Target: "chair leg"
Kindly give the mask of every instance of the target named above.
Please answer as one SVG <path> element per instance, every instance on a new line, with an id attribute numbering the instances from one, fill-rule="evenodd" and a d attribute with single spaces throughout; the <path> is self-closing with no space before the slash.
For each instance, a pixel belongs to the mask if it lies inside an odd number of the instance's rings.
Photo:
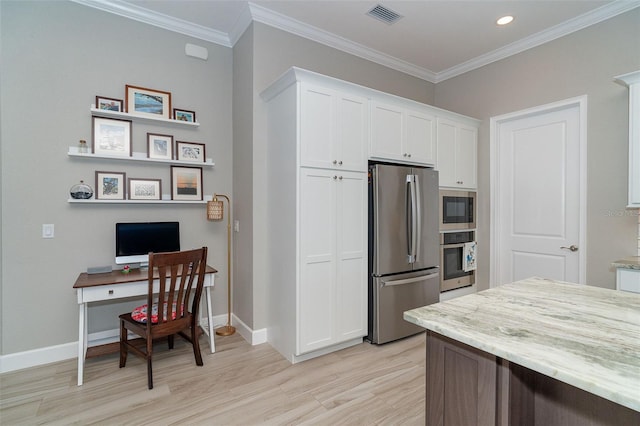
<path id="1" fill-rule="evenodd" d="M 152 353 L 153 341 L 150 336 L 147 336 L 147 357 L 146 355 L 147 361 L 148 383 L 148 389 L 152 389 L 153 387 L 152 370 Z"/>
<path id="2" fill-rule="evenodd" d="M 174 347 L 174 336 L 173 334 L 168 336 L 168 346 L 169 350 L 173 349 Z"/>
<path id="3" fill-rule="evenodd" d="M 119 367 L 121 368 L 125 367 L 127 358 L 127 348 L 126 344 L 127 340 L 127 331 L 124 325 L 124 321 L 122 319 L 120 322 L 120 356 Z"/>
<path id="4" fill-rule="evenodd" d="M 196 364 L 199 366 L 203 366 L 203 362 L 200 350 L 199 342 L 199 338 L 198 325 L 196 324 L 192 324 L 191 329 L 191 337 Z"/>

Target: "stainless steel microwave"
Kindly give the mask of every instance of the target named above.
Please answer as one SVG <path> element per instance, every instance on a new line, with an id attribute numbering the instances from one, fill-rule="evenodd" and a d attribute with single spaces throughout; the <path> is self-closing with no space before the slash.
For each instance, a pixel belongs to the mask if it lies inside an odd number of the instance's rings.
<path id="1" fill-rule="evenodd" d="M 439 225 L 440 231 L 448 231 L 472 229 L 476 229 L 476 191 L 470 191 L 446 190 L 440 190 L 439 203 Z"/>

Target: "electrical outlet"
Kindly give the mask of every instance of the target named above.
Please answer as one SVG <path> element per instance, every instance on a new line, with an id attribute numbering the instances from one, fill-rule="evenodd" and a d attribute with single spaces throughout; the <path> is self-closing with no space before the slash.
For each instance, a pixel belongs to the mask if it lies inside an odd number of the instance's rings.
<path id="1" fill-rule="evenodd" d="M 54 224 L 43 224 L 42 227 L 42 238 L 54 238 L 55 233 L 54 232 Z"/>
<path id="2" fill-rule="evenodd" d="M 235 232 L 239 232 L 239 220 L 234 220 L 234 230 Z"/>

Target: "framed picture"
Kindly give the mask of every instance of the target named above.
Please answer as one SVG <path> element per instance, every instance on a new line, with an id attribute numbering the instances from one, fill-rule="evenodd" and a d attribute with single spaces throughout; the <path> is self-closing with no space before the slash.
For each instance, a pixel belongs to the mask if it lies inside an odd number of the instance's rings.
<path id="1" fill-rule="evenodd" d="M 161 179 L 144 179 L 130 178 L 128 181 L 129 185 L 128 196 L 129 200 L 160 200 L 162 195 L 161 188 Z"/>
<path id="2" fill-rule="evenodd" d="M 202 179 L 202 167 L 197 167 L 171 166 L 171 180 L 172 192 L 171 194 L 172 200 L 189 201 L 198 201 L 203 200 Z"/>
<path id="3" fill-rule="evenodd" d="M 160 159 L 173 160 L 173 136 L 169 135 L 157 134 L 151 133 L 147 133 L 147 157 L 153 159 Z"/>
<path id="4" fill-rule="evenodd" d="M 100 96 L 96 96 L 95 105 L 96 109 L 112 111 L 119 112 L 123 112 L 123 101 L 120 99 L 116 99 Z"/>
<path id="5" fill-rule="evenodd" d="M 127 157 L 131 156 L 131 146 L 132 122 L 128 120 L 98 117 L 92 116 L 93 137 L 92 142 L 92 151 L 94 154 Z"/>
<path id="6" fill-rule="evenodd" d="M 188 142 L 177 141 L 177 160 L 183 161 L 200 162 L 205 162 L 205 144 Z"/>
<path id="7" fill-rule="evenodd" d="M 175 120 L 189 122 L 195 122 L 196 120 L 196 115 L 194 111 L 191 111 L 173 108 L 173 119 Z"/>
<path id="8" fill-rule="evenodd" d="M 95 190 L 96 199 L 117 200 L 125 200 L 125 184 L 126 174 L 122 172 L 95 171 L 96 179 L 96 192 Z"/>
<path id="9" fill-rule="evenodd" d="M 126 95 L 125 100 L 127 113 L 156 118 L 161 118 L 170 119 L 171 107 L 171 93 L 157 90 L 128 85 L 126 85 Z"/>

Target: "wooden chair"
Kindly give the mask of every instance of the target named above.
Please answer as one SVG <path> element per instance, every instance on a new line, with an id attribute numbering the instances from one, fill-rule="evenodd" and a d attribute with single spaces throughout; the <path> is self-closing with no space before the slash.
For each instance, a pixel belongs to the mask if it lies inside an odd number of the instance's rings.
<path id="1" fill-rule="evenodd" d="M 192 344 L 197 366 L 203 365 L 198 339 L 201 331 L 197 323 L 200 300 L 203 288 L 207 256 L 207 247 L 195 250 L 165 253 L 149 253 L 148 290 L 147 304 L 135 309 L 132 313 L 120 314 L 120 368 L 125 367 L 128 349 L 147 360 L 148 388 L 153 389 L 152 364 L 153 340 L 162 337 L 168 337 L 169 349 L 173 349 L 174 335 L 178 334 Z M 128 330 L 141 337 L 146 341 L 146 349 L 135 345 L 127 338 Z M 152 315 L 154 303 L 157 308 L 157 315 Z M 157 282 L 154 290 L 154 281 Z M 154 276 L 156 270 L 158 275 Z M 189 334 L 185 333 L 189 329 Z"/>

